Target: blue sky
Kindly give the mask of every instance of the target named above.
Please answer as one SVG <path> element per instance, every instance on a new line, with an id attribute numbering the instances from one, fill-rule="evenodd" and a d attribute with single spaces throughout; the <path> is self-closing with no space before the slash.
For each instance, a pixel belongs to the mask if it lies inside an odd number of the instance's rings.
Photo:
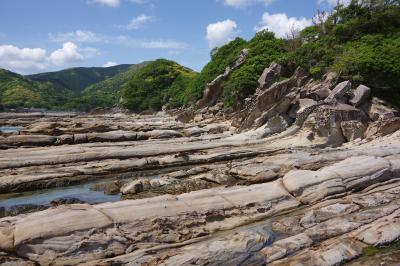
<path id="1" fill-rule="evenodd" d="M 317 9 L 328 11 L 337 0 L 0 0 L 0 68 L 4 68 L 24 74 L 52 71 L 70 67 L 83 66 L 108 66 L 125 63 L 137 63 L 158 58 L 172 59 L 195 70 L 200 70 L 209 61 L 209 51 L 213 47 L 222 45 L 237 36 L 249 39 L 260 29 L 267 28 L 282 37 L 291 24 L 299 28 L 309 25 Z"/>

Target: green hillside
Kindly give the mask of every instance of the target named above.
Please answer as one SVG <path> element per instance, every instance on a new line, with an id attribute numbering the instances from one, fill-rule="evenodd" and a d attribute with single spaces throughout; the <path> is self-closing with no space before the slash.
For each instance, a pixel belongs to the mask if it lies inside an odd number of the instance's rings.
<path id="1" fill-rule="evenodd" d="M 4 108 L 8 109 L 22 107 L 29 108 L 33 107 L 40 108 L 51 108 L 55 106 L 60 106 L 73 96 L 72 93 L 65 89 L 55 90 L 52 84 L 47 82 L 39 82 L 28 79 L 21 75 L 0 68 L 0 108 Z"/>
<path id="2" fill-rule="evenodd" d="M 400 105 L 400 86 L 398 80 L 400 76 L 400 5 L 398 0 L 370 0 L 358 1 L 354 0 L 349 6 L 345 7 L 341 5 L 337 6 L 327 19 L 318 23 L 299 32 L 294 32 L 292 38 L 284 39 L 275 38 L 273 33 L 265 31 L 257 33 L 255 37 L 249 41 L 238 38 L 222 47 L 215 49 L 211 52 L 211 60 L 202 70 L 188 92 L 188 101 L 193 103 L 202 96 L 205 85 L 224 71 L 237 57 L 242 49 L 247 48 L 251 52 L 245 64 L 235 70 L 223 84 L 222 100 L 226 107 L 235 107 L 254 91 L 257 86 L 257 80 L 264 68 L 268 66 L 272 61 L 276 61 L 287 67 L 289 72 L 300 66 L 309 71 L 315 79 L 321 78 L 323 74 L 329 71 L 335 71 L 341 74 L 342 78 L 350 80 L 356 85 L 362 83 L 372 88 L 373 94 L 387 100 L 393 104 Z"/>
<path id="3" fill-rule="evenodd" d="M 104 67 L 83 67 L 67 69 L 55 72 L 50 72 L 31 75 L 25 76 L 28 78 L 36 81 L 45 82 L 49 82 L 53 84 L 55 88 L 60 89 L 67 89 L 76 93 L 80 92 L 87 87 L 93 84 L 97 83 L 114 76 L 129 69 L 129 67 L 132 65 L 125 64 L 115 66 L 103 68 Z"/>
<path id="4" fill-rule="evenodd" d="M 120 103 L 124 107 L 133 111 L 154 110 L 160 110 L 163 105 L 167 104 L 171 107 L 183 106 L 184 102 L 186 90 L 190 87 L 191 82 L 193 81 L 197 74 L 191 70 L 180 65 L 175 62 L 163 59 L 160 59 L 149 63 L 137 71 L 133 76 L 129 83 L 122 87 Z"/>
<path id="5" fill-rule="evenodd" d="M 125 71 L 119 73 L 112 77 L 106 79 L 100 82 L 94 84 L 87 87 L 81 92 L 80 96 L 75 99 L 71 102 L 69 102 L 70 107 L 73 108 L 83 110 L 90 110 L 97 107 L 111 107 L 117 104 L 118 100 L 118 93 L 120 89 L 123 85 L 127 84 L 133 76 L 135 72 L 149 63 L 150 62 L 144 62 L 139 64 L 134 65 L 130 65 Z"/>

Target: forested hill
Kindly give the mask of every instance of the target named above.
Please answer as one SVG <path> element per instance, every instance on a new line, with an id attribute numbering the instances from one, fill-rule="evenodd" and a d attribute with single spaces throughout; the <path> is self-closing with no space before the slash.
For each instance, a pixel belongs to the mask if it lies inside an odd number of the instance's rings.
<path id="1" fill-rule="evenodd" d="M 25 76 L 28 78 L 36 81 L 45 82 L 51 82 L 56 89 L 62 88 L 70 90 L 74 92 L 79 92 L 91 85 L 112 77 L 120 73 L 125 71 L 132 66 L 128 64 L 122 64 L 117 66 L 107 67 L 84 67 L 72 68 L 59 71 L 55 72 L 50 72 L 31 75 Z"/>

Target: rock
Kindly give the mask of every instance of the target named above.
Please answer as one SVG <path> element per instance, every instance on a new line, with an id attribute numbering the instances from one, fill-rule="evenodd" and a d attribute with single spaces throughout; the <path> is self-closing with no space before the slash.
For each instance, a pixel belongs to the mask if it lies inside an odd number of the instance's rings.
<path id="1" fill-rule="evenodd" d="M 220 95 L 222 91 L 222 83 L 229 77 L 233 70 L 234 70 L 243 64 L 246 60 L 249 53 L 249 50 L 245 49 L 243 50 L 242 50 L 240 54 L 234 63 L 226 68 L 224 73 L 216 77 L 213 81 L 208 84 L 207 85 L 203 93 L 203 95 L 202 99 L 197 102 L 196 104 L 198 108 L 202 108 L 207 106 L 211 106 L 215 104 L 218 100 L 218 98 Z"/>
<path id="2" fill-rule="evenodd" d="M 351 121 L 345 121 L 340 123 L 343 134 L 347 141 L 352 141 L 358 139 L 362 139 L 364 138 L 364 134 L 367 129 L 367 128 L 366 124 L 361 122 L 362 121 L 355 120 Z"/>
<path id="3" fill-rule="evenodd" d="M 45 146 L 54 144 L 56 142 L 57 138 L 53 136 L 41 135 L 14 135 L 6 138 L 0 139 L 0 146 Z"/>
<path id="4" fill-rule="evenodd" d="M 7 210 L 4 210 L 3 216 L 0 216 L 1 219 L 1 217 L 12 216 L 16 216 L 21 214 L 30 213 L 47 209 L 47 207 L 42 205 L 30 204 L 19 204 L 21 205 L 16 205 L 11 207 Z"/>
<path id="5" fill-rule="evenodd" d="M 360 107 L 367 113 L 371 120 L 376 121 L 387 118 L 392 118 L 398 116 L 398 111 L 389 107 L 389 104 L 379 98 L 373 97 L 371 102 L 368 102 L 364 104 L 364 105 Z"/>
<path id="6" fill-rule="evenodd" d="M 267 127 L 270 131 L 269 133 L 264 135 L 263 137 L 265 137 L 268 135 L 270 135 L 282 132 L 289 128 L 293 122 L 293 121 L 289 116 L 283 115 L 279 115 L 269 119 L 265 126 L 266 129 Z"/>
<path id="7" fill-rule="evenodd" d="M 381 182 L 392 179 L 395 171 L 391 166 L 387 159 L 363 156 L 361 157 L 352 157 L 331 166 L 315 171 L 306 171 L 304 170 L 292 171 L 286 174 L 283 179 L 283 183 L 288 190 L 299 198 L 303 203 L 314 203 L 323 198 L 328 196 L 347 192 L 348 191 L 359 190 L 368 186 L 376 182 Z"/>
<path id="8" fill-rule="evenodd" d="M 176 120 L 183 123 L 189 123 L 194 117 L 195 116 L 195 112 L 191 109 L 186 109 L 180 112 L 176 115 Z"/>
<path id="9" fill-rule="evenodd" d="M 349 101 L 353 106 L 358 107 L 364 104 L 368 98 L 369 98 L 371 93 L 371 89 L 363 85 L 359 85 L 353 93 L 353 95 Z"/>
<path id="10" fill-rule="evenodd" d="M 327 103 L 331 103 L 335 101 L 337 101 L 344 97 L 351 89 L 351 82 L 349 81 L 345 81 L 340 83 L 332 90 L 331 94 L 325 99 L 326 104 Z"/>
<path id="11" fill-rule="evenodd" d="M 200 128 L 196 126 L 196 127 L 187 128 L 183 130 L 182 131 L 183 135 L 187 137 L 198 136 L 207 132 L 205 129 Z"/>
<path id="12" fill-rule="evenodd" d="M 365 136 L 367 138 L 383 136 L 393 133 L 400 129 L 400 117 L 395 117 L 395 118 L 380 120 L 377 121 L 369 124 L 368 128 L 366 129 Z"/>
<path id="13" fill-rule="evenodd" d="M 296 121 L 297 126 L 305 117 L 307 117 L 302 128 L 302 132 L 309 133 L 308 137 L 310 141 L 321 142 L 331 146 L 338 146 L 344 143 L 346 140 L 343 134 L 341 124 L 344 122 L 357 120 L 358 121 L 366 121 L 365 115 L 360 110 L 355 108 L 352 106 L 344 104 L 337 104 L 336 106 L 320 105 L 316 104 L 305 108 L 303 112 L 298 112 L 298 117 Z M 347 137 L 351 138 L 351 132 Z M 311 114 L 307 116 L 308 113 L 312 113 Z"/>
<path id="14" fill-rule="evenodd" d="M 120 180 L 116 180 L 112 182 L 100 183 L 94 184 L 91 188 L 91 190 L 98 191 L 102 191 L 107 195 L 115 195 L 119 194 L 121 187 L 127 182 Z M 78 203 L 85 203 L 83 202 L 75 202 Z"/>
<path id="15" fill-rule="evenodd" d="M 85 202 L 79 199 L 75 198 L 59 198 L 51 201 L 50 204 L 54 207 L 62 205 L 71 204 L 81 204 L 85 203 Z"/>
<path id="16" fill-rule="evenodd" d="M 258 80 L 259 85 L 259 89 L 264 90 L 264 89 L 269 87 L 281 76 L 282 72 L 282 66 L 274 62 L 267 68 L 265 68 L 262 74 Z"/>

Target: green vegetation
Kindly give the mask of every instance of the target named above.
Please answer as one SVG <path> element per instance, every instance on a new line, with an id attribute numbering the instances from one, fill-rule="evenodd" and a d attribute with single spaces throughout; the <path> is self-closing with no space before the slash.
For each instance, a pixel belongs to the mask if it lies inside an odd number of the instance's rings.
<path id="1" fill-rule="evenodd" d="M 196 73 L 172 61 L 160 59 L 148 64 L 135 72 L 129 83 L 122 88 L 120 102 L 122 106 L 133 111 L 154 110 L 160 110 L 163 105 L 167 104 L 173 107 L 182 106 L 186 90 L 194 79 L 196 75 Z"/>
<path id="2" fill-rule="evenodd" d="M 281 58 L 285 54 L 284 46 L 285 42 L 283 40 L 275 38 L 273 33 L 265 31 L 261 31 L 252 39 L 248 43 L 245 47 L 249 49 L 249 55 L 245 63 L 231 75 L 224 85 L 224 89 L 222 97 L 225 107 L 234 107 L 250 95 L 254 93 L 257 87 L 259 78 L 265 68 L 269 66 L 272 62 Z"/>
<path id="3" fill-rule="evenodd" d="M 33 107 L 38 108 L 40 107 L 45 108 L 51 108 L 54 106 L 59 106 L 72 96 L 71 92 L 64 90 L 54 90 L 51 84 L 42 82 L 37 82 L 26 78 L 18 74 L 2 69 L 0 69 L 0 106 L 5 109 L 20 108 L 18 107 L 29 108 Z"/>
<path id="4" fill-rule="evenodd" d="M 383 98 L 395 104 L 400 104 L 400 89 L 398 81 L 400 74 L 400 30 L 400 7 L 398 1 L 388 0 L 366 0 L 362 1 L 354 1 L 347 7 L 340 6 L 336 7 L 332 15 L 324 22 L 305 29 L 299 34 L 302 44 L 298 49 L 288 55 L 283 61 L 304 67 L 317 78 L 327 71 L 335 71 L 341 74 L 344 79 L 349 79 L 356 85 L 362 83 L 372 88 L 373 94 Z"/>
<path id="5" fill-rule="evenodd" d="M 137 65 L 123 65 L 107 68 L 75 68 L 56 72 L 33 75 L 25 77 L 4 70 L 0 70 L 0 103 L 4 108 L 25 107 L 43 107 L 53 109 L 75 109 L 87 111 L 97 107 L 110 107 L 119 104 L 133 111 L 158 110 L 165 104 L 173 108 L 194 103 L 201 97 L 207 84 L 213 80 L 237 59 L 241 51 L 246 48 L 249 52 L 246 62 L 234 70 L 222 84 L 223 88 L 221 98 L 225 107 L 234 109 L 240 106 L 244 99 L 253 93 L 257 87 L 257 81 L 263 70 L 275 60 L 285 66 L 288 73 L 300 66 L 308 70 L 315 79 L 320 79 L 325 72 L 334 71 L 340 73 L 342 78 L 350 80 L 356 85 L 362 83 L 370 87 L 374 95 L 383 98 L 395 105 L 400 105 L 400 89 L 398 79 L 400 75 L 400 5 L 398 0 L 353 0 L 349 6 L 337 6 L 329 17 L 322 13 L 318 13 L 313 26 L 306 28 L 300 32 L 294 30 L 288 34 L 288 39 L 277 39 L 272 32 L 265 31 L 259 32 L 249 41 L 238 38 L 223 46 L 212 50 L 210 62 L 198 74 L 174 62 L 162 59 Z"/>
<path id="6" fill-rule="evenodd" d="M 214 79 L 219 75 L 223 73 L 226 67 L 233 63 L 237 58 L 241 50 L 245 48 L 247 43 L 246 41 L 240 38 L 236 38 L 236 39 L 227 44 L 219 48 L 215 48 L 215 49 L 211 51 L 211 60 L 203 69 L 199 74 L 193 83 L 193 85 L 189 88 L 187 93 L 188 97 L 187 100 L 192 101 L 196 100 L 202 97 L 203 91 L 207 83 L 211 82 Z"/>
<path id="7" fill-rule="evenodd" d="M 67 89 L 75 93 L 79 93 L 84 89 L 93 84 L 103 81 L 129 69 L 131 65 L 125 64 L 104 68 L 100 67 L 96 67 L 84 68 L 85 67 L 73 68 L 67 69 L 55 72 L 51 72 L 43 73 L 32 75 L 28 75 L 27 78 L 37 81 L 42 82 L 50 82 L 57 89 Z"/>
<path id="8" fill-rule="evenodd" d="M 119 90 L 123 85 L 128 83 L 136 71 L 146 65 L 149 62 L 144 62 L 140 64 L 132 65 L 124 71 L 102 81 L 89 86 L 84 89 L 80 94 L 80 96 L 67 103 L 68 109 L 76 109 L 85 111 L 89 111 L 95 108 L 107 108 L 115 106 L 117 104 L 119 96 L 118 97 Z"/>
<path id="9" fill-rule="evenodd" d="M 283 47 L 285 42 L 274 37 L 272 32 L 263 31 L 256 34 L 256 36 L 248 42 L 240 38 L 237 38 L 226 45 L 215 49 L 211 53 L 211 61 L 206 65 L 193 83 L 193 85 L 189 90 L 187 100 L 194 101 L 200 98 L 207 83 L 211 82 L 214 78 L 223 73 L 226 67 L 232 64 L 237 58 L 241 51 L 245 48 L 249 50 L 249 54 L 245 63 L 233 72 L 233 73 L 223 84 L 224 88 L 222 98 L 226 107 L 234 107 L 241 101 L 254 92 L 257 86 L 257 81 L 266 66 L 282 57 L 285 51 Z"/>

